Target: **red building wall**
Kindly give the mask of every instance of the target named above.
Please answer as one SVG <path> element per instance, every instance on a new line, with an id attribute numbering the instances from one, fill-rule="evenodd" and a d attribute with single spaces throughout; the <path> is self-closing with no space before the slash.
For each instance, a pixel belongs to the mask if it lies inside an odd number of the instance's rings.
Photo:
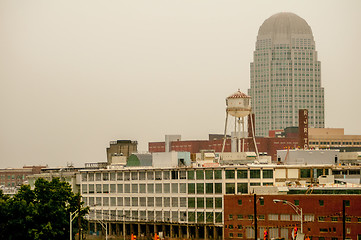
<path id="1" fill-rule="evenodd" d="M 277 161 L 277 150 L 282 150 L 288 148 L 296 148 L 299 146 L 298 142 L 298 138 L 269 138 L 258 137 L 256 140 L 258 152 L 263 153 L 267 153 L 267 155 L 271 156 L 273 161 Z M 198 153 L 202 150 L 213 150 L 216 152 L 221 152 L 222 148 L 223 140 L 219 139 L 220 140 L 201 140 L 181 141 L 177 141 L 171 142 L 171 149 L 174 151 L 186 151 L 192 153 Z M 165 142 L 149 142 L 148 147 L 148 152 L 165 152 Z M 248 139 L 245 144 L 245 151 L 255 151 L 253 146 L 254 146 L 252 139 Z M 227 138 L 226 145 L 224 151 L 229 153 L 231 150 L 231 140 Z"/>
<path id="2" fill-rule="evenodd" d="M 361 195 L 338 195 L 257 195 L 257 217 L 258 237 L 263 239 L 263 232 L 259 232 L 261 228 L 269 231 L 278 231 L 279 238 L 281 235 L 281 228 L 288 230 L 288 239 L 291 239 L 291 233 L 293 228 L 297 226 L 300 232 L 300 220 L 292 220 L 292 215 L 297 215 L 289 205 L 281 203 L 274 203 L 273 199 L 287 200 L 292 203 L 299 203 L 298 207 L 303 209 L 303 232 L 313 240 L 325 240 L 342 239 L 343 230 L 342 213 L 343 200 L 349 201 L 349 206 L 346 207 L 346 238 L 353 239 L 358 239 L 357 236 L 361 237 Z M 244 239 L 248 238 L 247 233 L 250 227 L 254 227 L 253 215 L 254 213 L 254 195 L 225 195 L 224 200 L 224 239 Z M 290 220 L 281 220 L 280 214 L 289 215 Z M 276 215 L 278 220 L 270 220 L 270 214 Z M 313 214 L 315 220 L 309 220 Z M 259 199 L 263 196 L 263 200 Z"/>

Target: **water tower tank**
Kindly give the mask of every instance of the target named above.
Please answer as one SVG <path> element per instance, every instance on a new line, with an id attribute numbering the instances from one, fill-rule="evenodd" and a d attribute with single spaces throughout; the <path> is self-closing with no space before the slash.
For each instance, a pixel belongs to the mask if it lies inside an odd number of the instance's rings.
<path id="1" fill-rule="evenodd" d="M 235 117 L 244 117 L 250 114 L 251 110 L 251 97 L 243 93 L 238 90 L 237 92 L 233 94 L 226 98 L 227 112 L 231 115 Z"/>

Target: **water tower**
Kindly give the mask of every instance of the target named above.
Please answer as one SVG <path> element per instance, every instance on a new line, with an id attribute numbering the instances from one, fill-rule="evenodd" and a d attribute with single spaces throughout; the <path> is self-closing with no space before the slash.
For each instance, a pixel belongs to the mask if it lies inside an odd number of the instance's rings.
<path id="1" fill-rule="evenodd" d="M 228 116 L 230 115 L 235 118 L 234 124 L 234 128 L 237 152 L 244 152 L 245 138 L 247 137 L 245 131 L 245 117 L 249 116 L 252 110 L 251 105 L 251 97 L 245 94 L 239 90 L 226 98 L 226 118 L 225 125 L 224 140 L 222 148 L 222 155 L 224 150 L 226 140 L 227 132 Z M 250 118 L 250 119 L 252 123 L 252 118 Z M 253 133 L 254 131 L 253 127 L 252 129 Z M 253 126 L 253 123 L 250 124 Z M 254 134 L 251 135 L 254 136 Z"/>

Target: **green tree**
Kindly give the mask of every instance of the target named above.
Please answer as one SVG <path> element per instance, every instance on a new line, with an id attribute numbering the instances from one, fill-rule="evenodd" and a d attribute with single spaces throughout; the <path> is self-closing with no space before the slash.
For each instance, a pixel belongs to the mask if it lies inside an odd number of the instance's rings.
<path id="1" fill-rule="evenodd" d="M 13 198 L 8 198 L 0 196 L 0 239 L 25 239 L 43 240 L 47 239 L 62 240 L 68 238 L 69 234 L 69 214 L 78 210 L 82 225 L 87 226 L 84 217 L 90 209 L 83 207 L 80 194 L 74 194 L 71 189 L 70 185 L 66 182 L 60 181 L 57 177 L 49 181 L 39 178 L 35 183 L 35 187 L 32 191 L 28 185 L 23 185 L 17 194 Z M 77 232 L 77 225 L 75 222 L 73 232 Z"/>

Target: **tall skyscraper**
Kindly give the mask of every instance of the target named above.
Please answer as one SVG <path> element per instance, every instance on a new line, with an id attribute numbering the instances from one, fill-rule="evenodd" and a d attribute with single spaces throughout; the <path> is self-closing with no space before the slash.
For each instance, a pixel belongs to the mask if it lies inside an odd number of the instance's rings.
<path id="1" fill-rule="evenodd" d="M 298 126 L 298 109 L 308 109 L 309 113 L 309 127 L 324 128 L 324 89 L 321 85 L 321 65 L 317 58 L 317 53 L 315 49 L 315 43 L 311 28 L 304 19 L 292 13 L 278 13 L 265 20 L 259 29 L 253 61 L 250 66 L 250 72 L 251 82 L 248 94 L 252 97 L 252 109 L 255 114 L 256 132 L 256 136 L 268 136 L 269 130 L 283 129 L 290 126 Z"/>

